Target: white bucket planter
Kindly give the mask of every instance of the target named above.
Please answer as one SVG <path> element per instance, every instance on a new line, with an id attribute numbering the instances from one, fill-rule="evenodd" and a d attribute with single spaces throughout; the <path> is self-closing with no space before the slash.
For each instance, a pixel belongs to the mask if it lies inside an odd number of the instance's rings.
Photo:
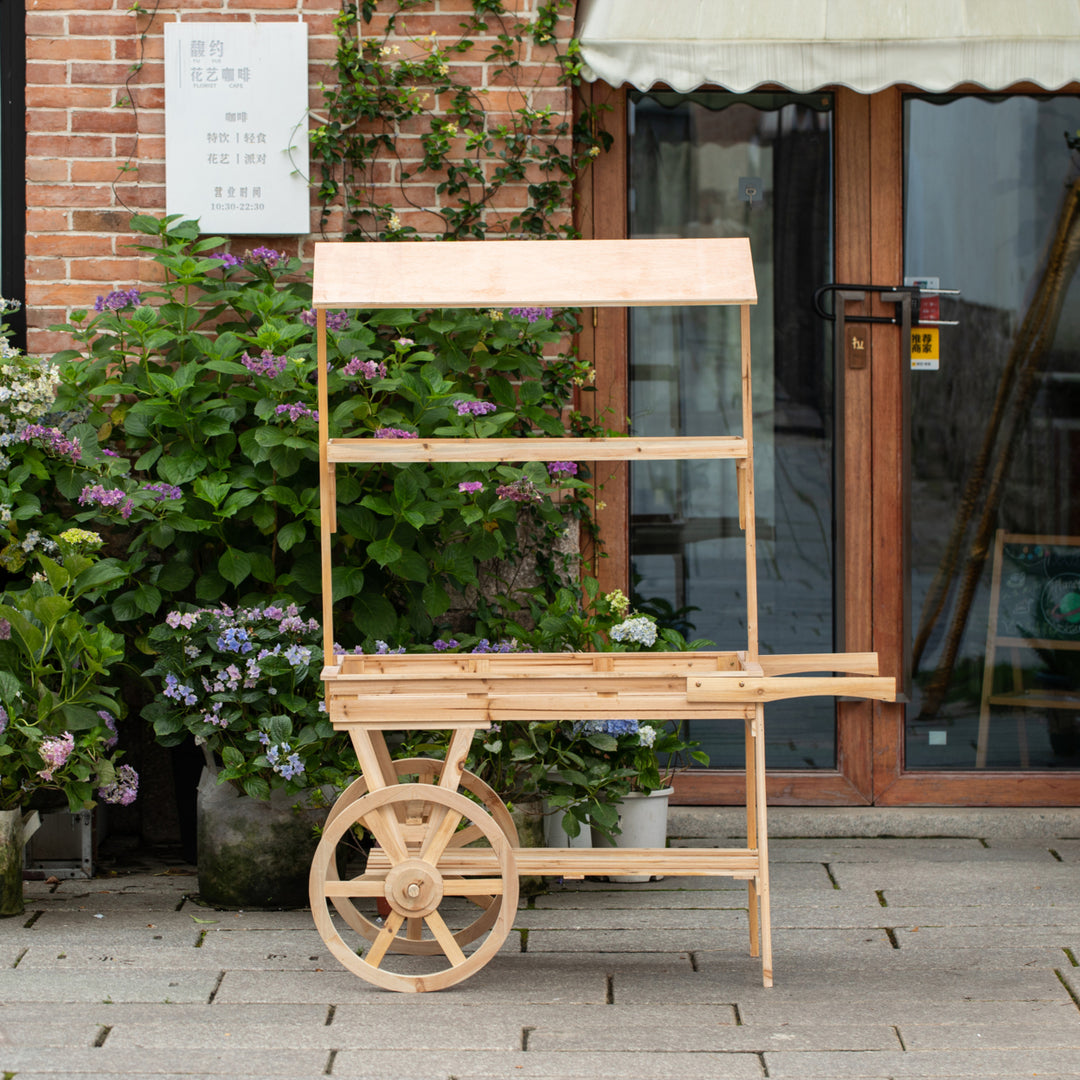
<path id="1" fill-rule="evenodd" d="M 552 811 L 545 802 L 544 829 L 545 845 L 549 848 L 588 848 L 593 846 L 591 831 L 587 824 L 583 825 L 576 837 L 570 837 L 563 827 L 562 822 L 564 811 L 560 809 Z"/>
<path id="2" fill-rule="evenodd" d="M 668 800 L 674 789 L 669 787 L 646 794 L 635 792 L 628 793 L 617 805 L 620 832 L 615 836 L 614 845 L 620 848 L 666 848 Z M 662 879 L 662 875 L 634 874 L 610 876 L 609 881 L 621 883 L 639 883 Z M 612 842 L 595 828 L 592 837 L 593 845 L 597 847 L 612 846 Z"/>

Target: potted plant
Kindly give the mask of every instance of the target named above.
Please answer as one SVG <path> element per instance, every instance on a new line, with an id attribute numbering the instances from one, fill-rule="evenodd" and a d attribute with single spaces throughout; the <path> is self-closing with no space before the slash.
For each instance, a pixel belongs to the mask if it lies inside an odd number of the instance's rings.
<path id="1" fill-rule="evenodd" d="M 175 746 L 190 736 L 202 750 L 207 762 L 198 790 L 198 874 L 200 895 L 206 902 L 225 907 L 297 907 L 307 903 L 307 874 L 328 802 L 356 768 L 345 733 L 335 732 L 326 715 L 320 680 L 322 657 L 317 620 L 306 618 L 294 603 L 284 601 L 234 609 L 228 606 L 173 611 L 148 635 L 158 659 L 146 673 L 154 682 L 157 696 L 143 711 L 163 746 Z"/>
<path id="2" fill-rule="evenodd" d="M 10 585 L 0 596 L 0 915 L 17 915 L 23 911 L 22 882 L 23 847 L 36 825 L 36 811 L 51 806 L 50 795 L 74 812 L 94 807 L 96 799 L 127 806 L 137 796 L 138 776 L 129 765 L 118 765 L 116 719 L 122 711 L 109 681 L 111 670 L 122 654 L 121 638 L 106 626 L 89 620 L 100 594 L 123 572 L 113 560 L 99 560 L 100 536 L 74 527 L 51 538 L 37 536 L 29 547 L 36 570 L 25 585 Z"/>

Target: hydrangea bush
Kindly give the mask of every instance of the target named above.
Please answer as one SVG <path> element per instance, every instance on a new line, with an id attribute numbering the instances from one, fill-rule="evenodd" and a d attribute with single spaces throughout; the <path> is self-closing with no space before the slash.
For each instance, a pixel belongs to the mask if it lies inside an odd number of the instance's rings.
<path id="1" fill-rule="evenodd" d="M 265 799 L 274 787 L 296 792 L 329 784 L 342 787 L 356 767 L 345 733 L 335 732 L 325 714 L 320 679 L 322 660 L 319 623 L 287 600 L 246 608 L 218 607 L 172 611 L 149 634 L 149 644 L 158 652 L 155 664 L 146 673 L 159 689 L 153 702 L 143 710 L 162 745 L 177 745 L 190 735 L 201 748 L 220 782 L 232 782 L 249 795 Z"/>
<path id="2" fill-rule="evenodd" d="M 63 477 L 59 492 L 78 519 L 108 532 L 124 549 L 132 582 L 112 600 L 112 616 L 137 634 L 175 603 L 251 605 L 276 595 L 307 606 L 320 594 L 317 380 L 310 284 L 297 259 L 263 246 L 241 255 L 223 251 L 221 237 L 199 238 L 196 222 L 138 216 L 132 221 L 165 279 L 158 289 L 118 289 L 64 326 L 78 346 L 53 358 L 61 373 L 61 408 L 85 416 L 102 441 L 92 473 Z M 523 599 L 514 595 L 514 568 L 531 555 L 548 594 L 566 579 L 566 566 L 554 552 L 571 516 L 591 535 L 590 480 L 573 462 L 553 475 L 541 464 L 447 463 L 433 466 L 377 465 L 338 468 L 338 531 L 334 539 L 334 598 L 341 638 L 370 649 L 379 638 L 409 645 L 430 642 L 441 619 L 478 637 L 502 637 L 509 619 L 528 617 Z M 591 372 L 572 356 L 553 353 L 573 321 L 549 311 L 455 311 L 329 312 L 329 417 L 332 437 L 395 437 L 596 434 L 595 424 L 569 407 L 576 390 L 590 390 Z"/>
<path id="3" fill-rule="evenodd" d="M 95 619 L 103 611 L 103 598 L 124 574 L 116 560 L 98 558 L 99 535 L 73 527 L 45 541 L 33 551 L 32 564 L 38 568 L 28 579 L 15 579 L 0 595 L 0 808 L 11 809 L 34 804 L 42 791 L 61 792 L 73 813 L 93 806 L 96 798 L 127 806 L 138 791 L 138 776 L 129 765 L 118 766 L 117 720 L 124 708 L 111 682 L 124 653 L 122 637 Z"/>

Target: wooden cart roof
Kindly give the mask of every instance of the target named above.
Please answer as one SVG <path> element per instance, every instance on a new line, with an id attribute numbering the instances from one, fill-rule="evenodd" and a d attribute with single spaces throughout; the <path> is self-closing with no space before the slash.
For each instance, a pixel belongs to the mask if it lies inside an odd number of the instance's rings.
<path id="1" fill-rule="evenodd" d="M 496 240 L 477 242 L 320 242 L 315 245 L 313 302 L 317 308 L 456 308 L 527 306 L 569 307 L 756 304 L 757 294 L 748 238 L 530 241 Z"/>

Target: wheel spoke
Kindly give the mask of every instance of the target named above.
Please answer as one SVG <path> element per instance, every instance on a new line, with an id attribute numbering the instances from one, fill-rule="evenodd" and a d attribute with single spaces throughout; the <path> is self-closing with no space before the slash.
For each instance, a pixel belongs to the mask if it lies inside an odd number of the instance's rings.
<path id="1" fill-rule="evenodd" d="M 398 912 L 392 911 L 387 917 L 383 928 L 376 938 L 368 952 L 362 959 L 372 967 L 378 968 L 384 958 L 404 920 L 404 916 Z"/>
<path id="2" fill-rule="evenodd" d="M 444 921 L 436 910 L 426 916 L 426 921 L 434 936 L 453 966 L 456 967 L 465 962 L 466 957 Z"/>
<path id="3" fill-rule="evenodd" d="M 482 831 L 477 825 L 473 824 L 463 829 L 456 831 L 447 846 L 455 848 L 465 846 L 485 837 Z"/>
<path id="4" fill-rule="evenodd" d="M 342 881 L 327 880 L 324 891 L 328 897 L 356 898 L 367 897 L 382 897 L 385 891 L 384 880 L 385 875 L 375 877 L 363 876 Z"/>

